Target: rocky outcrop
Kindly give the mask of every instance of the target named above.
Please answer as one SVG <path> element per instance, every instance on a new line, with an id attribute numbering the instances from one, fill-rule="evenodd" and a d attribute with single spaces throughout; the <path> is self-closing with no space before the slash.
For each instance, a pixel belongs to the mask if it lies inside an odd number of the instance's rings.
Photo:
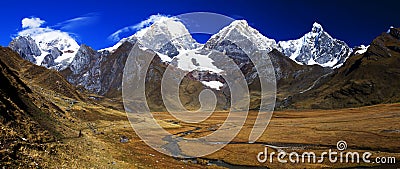
<path id="1" fill-rule="evenodd" d="M 400 29 L 399 28 L 395 28 L 391 27 L 389 30 L 389 34 L 393 36 L 398 39 L 400 39 Z"/>
<path id="2" fill-rule="evenodd" d="M 94 93 L 101 93 L 101 89 L 102 85 L 100 80 L 102 75 L 102 72 L 100 68 L 102 62 L 104 61 L 102 55 L 88 46 L 86 45 L 81 45 L 75 57 L 67 69 L 61 71 L 61 72 L 71 84 L 84 87 L 87 90 Z"/>
<path id="3" fill-rule="evenodd" d="M 10 48 L 15 51 L 23 58 L 33 63 L 36 63 L 36 56 L 40 56 L 41 55 L 41 51 L 40 50 L 33 39 L 29 36 L 19 36 L 11 41 L 9 45 Z"/>

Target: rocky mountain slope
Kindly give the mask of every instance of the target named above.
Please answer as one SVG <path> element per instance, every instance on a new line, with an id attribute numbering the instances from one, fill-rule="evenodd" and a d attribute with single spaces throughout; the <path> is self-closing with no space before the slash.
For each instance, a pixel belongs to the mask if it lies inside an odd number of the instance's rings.
<path id="1" fill-rule="evenodd" d="M 48 99 L 44 94 L 51 91 L 52 95 L 60 97 L 67 97 L 72 100 L 79 101 L 83 99 L 81 95 L 76 92 L 74 87 L 67 82 L 58 72 L 34 65 L 31 63 L 22 59 L 19 55 L 8 48 L 0 47 L 0 80 L 2 84 L 0 88 L 0 151 L 0 166 L 17 166 L 25 168 L 35 167 L 42 159 L 34 154 L 38 152 L 44 152 L 44 150 L 55 152 L 58 145 L 56 141 L 63 138 L 75 135 L 75 131 L 66 125 L 61 124 L 67 121 L 71 124 L 71 119 L 68 118 L 63 110 Z"/>

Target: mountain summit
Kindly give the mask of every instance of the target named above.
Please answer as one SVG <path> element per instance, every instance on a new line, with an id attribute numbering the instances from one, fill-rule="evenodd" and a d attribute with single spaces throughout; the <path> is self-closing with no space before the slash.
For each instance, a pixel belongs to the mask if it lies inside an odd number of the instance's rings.
<path id="1" fill-rule="evenodd" d="M 303 37 L 295 40 L 281 41 L 278 44 L 278 49 L 285 55 L 289 57 L 296 62 L 300 64 L 309 65 L 319 65 L 325 67 L 329 67 L 336 68 L 341 66 L 345 61 L 351 53 L 352 51 L 345 42 L 333 38 L 326 32 L 320 24 L 315 22 L 312 27 L 311 32 L 306 33 Z"/>
<path id="2" fill-rule="evenodd" d="M 247 21 L 243 20 L 235 20 L 229 25 L 225 27 L 216 34 L 211 37 L 207 42 L 205 46 L 209 48 L 213 48 L 212 46 L 217 45 L 215 44 L 220 44 L 224 41 L 229 41 L 240 40 L 237 38 L 246 38 L 251 41 L 255 45 L 256 45 L 258 49 L 262 50 L 266 50 L 270 51 L 274 48 L 276 48 L 276 44 L 275 40 L 271 39 L 268 38 L 263 35 L 257 30 L 248 25 Z"/>
<path id="3" fill-rule="evenodd" d="M 106 50 L 112 52 L 116 50 L 116 49 L 126 41 L 134 43 L 138 41 L 141 47 L 151 49 L 161 55 L 162 60 L 170 60 L 167 58 L 163 58 L 162 54 L 163 55 L 167 55 L 171 58 L 179 54 L 179 51 L 188 50 L 197 48 L 201 45 L 195 41 L 192 37 L 187 29 L 184 25 L 180 20 L 176 18 L 165 17 L 161 17 L 149 26 L 142 29 L 137 32 L 131 36 L 121 40 L 115 45 L 109 48 L 103 49 L 99 51 Z"/>
<path id="4" fill-rule="evenodd" d="M 17 51 L 21 56 L 35 64 L 38 65 L 58 70 L 62 70 L 66 68 L 72 61 L 75 55 L 79 48 L 78 43 L 67 33 L 47 28 L 36 28 L 25 30 L 19 33 L 19 36 L 15 38 L 10 42 L 9 47 L 15 51 Z"/>

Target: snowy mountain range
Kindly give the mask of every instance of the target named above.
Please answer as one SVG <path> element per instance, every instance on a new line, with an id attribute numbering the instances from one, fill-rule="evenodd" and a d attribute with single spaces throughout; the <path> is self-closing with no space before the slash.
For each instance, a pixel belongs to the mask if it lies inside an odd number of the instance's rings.
<path id="1" fill-rule="evenodd" d="M 184 25 L 178 19 L 166 17 L 158 20 L 129 37 L 122 39 L 112 47 L 100 50 L 95 50 L 84 44 L 80 45 L 67 33 L 39 28 L 34 28 L 20 32 L 18 37 L 14 38 L 9 46 L 26 60 L 45 67 L 58 70 L 71 84 L 87 91 L 111 98 L 120 98 L 122 94 L 122 79 L 126 61 L 134 45 L 140 46 L 134 49 L 146 56 L 155 56 L 146 74 L 146 84 L 146 90 L 158 111 L 163 111 L 160 98 L 160 87 L 162 78 L 167 66 L 172 66 L 174 71 L 181 72 L 186 75 L 182 88 L 185 94 L 185 105 L 197 105 L 198 92 L 205 88 L 211 89 L 216 93 L 220 108 L 225 109 L 230 103 L 230 93 L 223 76 L 232 71 L 234 66 L 225 66 L 228 60 L 232 59 L 245 77 L 252 99 L 249 107 L 256 110 L 259 106 L 260 88 L 259 74 L 265 75 L 256 70 L 246 51 L 255 49 L 267 51 L 274 70 L 277 89 L 276 107 L 302 106 L 319 108 L 346 107 L 353 105 L 367 105 L 379 103 L 385 99 L 386 86 L 381 86 L 376 90 L 375 85 L 390 78 L 398 72 L 396 59 L 399 54 L 399 29 L 391 27 L 389 32 L 383 33 L 368 46 L 359 46 L 351 48 L 344 42 L 331 37 L 317 22 L 313 24 L 310 31 L 299 39 L 277 42 L 273 39 L 266 37 L 243 20 L 234 21 L 214 35 L 204 44 L 199 44 L 193 39 Z M 319 104 L 314 104 L 315 95 L 319 97 Z M 366 100 L 354 100 L 354 94 Z M 386 69 L 386 65 L 390 65 L 391 69 Z M 367 80 L 362 78 L 372 76 Z M 135 60 L 138 65 L 140 60 Z M 390 81 L 391 84 L 398 81 Z"/>
<path id="2" fill-rule="evenodd" d="M 267 38 L 258 31 L 250 26 L 245 20 L 236 20 L 211 37 L 205 44 L 205 48 L 212 48 L 209 44 L 221 42 L 228 39 L 234 39 L 240 36 L 247 38 L 260 49 L 270 51 L 273 49 L 277 49 L 294 61 L 299 64 L 306 65 L 319 65 L 323 67 L 327 67 L 336 68 L 340 67 L 353 51 L 345 42 L 333 38 L 326 32 L 325 32 L 320 24 L 314 23 L 311 31 L 300 38 L 295 40 L 281 41 L 278 43 L 273 39 Z M 139 31 L 133 35 L 120 41 L 112 47 L 104 49 L 111 52 L 125 41 L 135 42 L 138 40 L 143 47 L 151 49 L 159 54 L 163 61 L 172 61 L 164 55 L 166 55 L 172 58 L 179 55 L 179 53 L 185 53 L 195 49 L 199 49 L 203 46 L 196 42 L 182 23 L 178 20 L 171 18 L 164 18 L 154 23 L 154 24 Z M 229 47 L 222 45 L 217 50 L 222 51 L 235 52 L 235 48 L 231 46 Z M 181 56 L 176 58 L 183 58 Z"/>
<path id="3" fill-rule="evenodd" d="M 310 65 L 316 64 L 325 67 L 329 67 L 336 68 L 340 67 L 349 56 L 352 50 L 345 42 L 332 38 L 327 32 L 325 32 L 320 24 L 314 22 L 311 32 L 307 33 L 302 37 L 295 40 L 281 41 L 278 43 L 274 40 L 264 36 L 255 29 L 249 26 L 245 20 L 237 20 L 224 28 L 218 33 L 212 36 L 210 40 L 206 43 L 206 46 L 214 41 L 221 41 L 228 39 L 240 34 L 250 39 L 260 49 L 265 49 L 269 51 L 273 49 L 277 49 L 294 61 L 299 64 Z M 46 31 L 46 28 L 39 28 L 33 32 L 23 32 L 11 42 L 9 46 L 14 50 L 20 53 L 25 58 L 33 63 L 58 70 L 62 70 L 69 66 L 73 60 L 79 48 L 78 43 L 70 36 L 66 32 Z M 124 42 L 134 42 L 138 41 L 142 47 L 151 49 L 159 54 L 163 61 L 169 62 L 174 57 L 187 51 L 201 48 L 203 46 L 198 43 L 191 37 L 189 32 L 183 24 L 178 19 L 165 17 L 154 22 L 151 26 L 143 28 L 130 37 L 124 38 L 111 47 L 99 50 L 99 52 L 107 51 L 111 53 L 117 49 Z M 234 48 L 224 49 L 233 52 Z M 182 59 L 182 56 L 177 57 Z"/>
<path id="4" fill-rule="evenodd" d="M 116 63 L 125 59 L 129 53 L 129 49 L 115 52 L 125 44 L 129 43 L 125 47 L 136 44 L 143 50 L 151 49 L 160 57 L 161 61 L 175 66 L 184 71 L 191 72 L 196 71 L 198 80 L 208 87 L 219 90 L 223 84 L 219 75 L 224 71 L 214 64 L 225 62 L 221 57 L 210 57 L 214 50 L 224 53 L 238 63 L 241 70 L 248 69 L 253 66 L 246 53 L 235 43 L 246 38 L 250 43 L 244 45 L 253 45 L 260 50 L 265 50 L 269 52 L 275 49 L 281 52 L 292 60 L 301 65 L 319 65 L 323 67 L 339 68 L 351 54 L 352 50 L 345 42 L 333 38 L 325 32 L 320 24 L 314 22 L 311 32 L 307 33 L 301 38 L 296 40 L 282 41 L 278 43 L 273 39 L 268 38 L 252 27 L 244 20 L 236 20 L 215 34 L 204 44 L 200 44 L 194 40 L 182 22 L 175 18 L 162 17 L 151 25 L 140 30 L 128 37 L 122 39 L 112 47 L 107 48 L 96 51 L 85 45 L 80 46 L 73 38 L 66 33 L 53 30 L 49 31 L 44 28 L 22 31 L 19 36 L 13 39 L 9 46 L 24 58 L 36 64 L 68 73 L 64 73 L 69 81 L 73 84 L 82 86 L 95 93 L 104 94 L 111 88 L 111 83 L 104 79 L 112 79 L 112 77 L 103 78 L 107 71 L 123 70 L 123 63 Z M 255 79 L 256 71 L 248 71 L 245 76 L 249 84 Z M 106 61 L 115 63 L 121 66 L 109 65 L 110 70 L 105 70 Z M 286 68 L 280 68 L 275 71 L 278 71 Z"/>

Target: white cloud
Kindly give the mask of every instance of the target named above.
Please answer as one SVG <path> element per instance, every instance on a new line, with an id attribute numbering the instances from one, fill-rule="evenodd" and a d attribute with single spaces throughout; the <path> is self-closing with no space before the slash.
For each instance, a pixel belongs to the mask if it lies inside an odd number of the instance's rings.
<path id="1" fill-rule="evenodd" d="M 22 28 L 36 28 L 40 27 L 44 22 L 45 24 L 45 21 L 40 19 L 41 18 L 32 17 L 30 18 L 26 18 L 22 19 Z"/>
<path id="2" fill-rule="evenodd" d="M 17 33 L 17 35 L 12 35 L 12 39 L 16 36 L 31 36 L 35 41 L 46 40 L 42 38 L 50 39 L 59 38 L 68 39 L 72 39 L 75 41 L 80 38 L 78 35 L 67 31 L 69 31 L 80 26 L 86 25 L 91 23 L 97 19 L 99 15 L 98 13 L 90 13 L 71 19 L 64 21 L 58 23 L 53 26 L 49 26 L 45 27 L 43 25 L 46 21 L 36 17 L 24 18 L 21 20 L 22 26 L 22 30 Z"/>
<path id="3" fill-rule="evenodd" d="M 18 31 L 18 36 L 27 36 L 36 37 L 38 35 L 45 34 L 49 33 L 55 35 L 53 34 L 57 34 L 68 35 L 68 33 L 60 31 L 61 30 L 56 30 L 49 28 L 28 28 L 30 29 L 25 29 L 19 32 Z"/>
<path id="4" fill-rule="evenodd" d="M 44 37 L 48 39 L 53 39 L 59 37 L 64 37 L 73 39 L 68 32 L 64 32 L 60 30 L 53 29 L 49 27 L 41 27 L 44 22 L 45 24 L 45 21 L 39 18 L 24 18 L 22 21 L 22 26 L 23 30 L 20 31 L 16 34 L 19 36 L 31 36 L 33 39 L 38 40 L 37 37 Z M 45 35 L 47 36 L 42 36 Z M 45 39 L 40 39 L 43 40 Z"/>
<path id="5" fill-rule="evenodd" d="M 66 32 L 48 27 L 43 27 L 42 24 L 46 22 L 45 21 L 40 19 L 41 18 L 24 18 L 22 21 L 22 27 L 23 29 L 17 33 L 17 36 L 29 36 L 33 39 L 34 39 L 39 48 L 43 51 L 48 51 L 51 47 L 56 47 L 62 51 L 73 48 L 76 52 L 79 47 L 79 46 L 74 37 L 71 36 L 71 33 Z M 41 60 L 43 60 L 44 56 L 39 57 L 41 58 L 36 58 L 38 63 L 41 63 Z M 44 52 L 42 52 L 42 54 L 47 54 Z M 53 43 L 51 44 L 48 43 Z"/>
<path id="6" fill-rule="evenodd" d="M 165 15 L 158 14 L 156 15 L 152 15 L 147 19 L 135 25 L 128 26 L 118 30 L 110 35 L 108 38 L 110 40 L 114 42 L 118 41 L 121 39 L 120 34 L 123 33 L 137 31 L 147 27 L 151 25 L 156 22 L 162 22 L 168 19 L 174 18 L 172 19 L 178 19 L 174 17 L 165 16 Z"/>
<path id="7" fill-rule="evenodd" d="M 87 25 L 91 23 L 97 19 L 99 15 L 98 13 L 89 13 L 72 19 L 71 19 L 58 23 L 54 26 L 52 27 L 57 28 L 58 28 L 62 30 L 70 30 L 75 28 L 80 27 L 84 25 Z"/>

